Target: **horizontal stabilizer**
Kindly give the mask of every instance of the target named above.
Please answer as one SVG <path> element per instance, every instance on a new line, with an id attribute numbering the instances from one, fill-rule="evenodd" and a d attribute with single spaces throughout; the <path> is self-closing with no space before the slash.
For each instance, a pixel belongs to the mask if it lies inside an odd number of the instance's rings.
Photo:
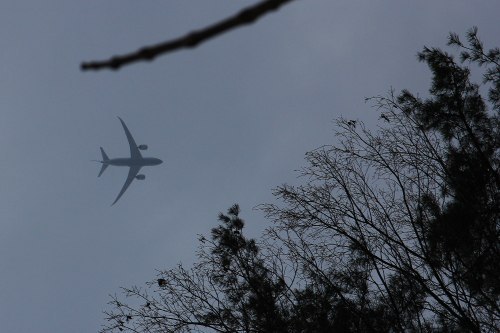
<path id="1" fill-rule="evenodd" d="M 102 164 L 102 166 L 98 176 L 99 177 L 101 176 L 108 166 L 110 164 L 106 164 L 101 162 Z"/>
<path id="2" fill-rule="evenodd" d="M 108 166 L 110 164 L 106 163 L 109 161 L 109 158 L 102 147 L 100 147 L 101 152 L 102 156 L 102 161 L 100 161 L 102 164 L 102 166 L 98 176 L 99 177 L 101 176 Z"/>
<path id="3" fill-rule="evenodd" d="M 107 155 L 102 147 L 100 147 L 101 152 L 103 161 L 104 162 L 108 161 L 109 159 Z"/>

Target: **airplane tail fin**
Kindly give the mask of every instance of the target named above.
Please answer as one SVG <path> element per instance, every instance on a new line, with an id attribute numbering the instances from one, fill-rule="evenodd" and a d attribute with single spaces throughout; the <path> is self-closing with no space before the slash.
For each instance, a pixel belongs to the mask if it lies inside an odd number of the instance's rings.
<path id="1" fill-rule="evenodd" d="M 98 176 L 99 177 L 101 176 L 108 166 L 110 164 L 106 163 L 110 160 L 109 159 L 107 155 L 102 147 L 100 147 L 101 152 L 102 156 L 102 161 L 98 161 L 102 163 L 101 169 Z"/>

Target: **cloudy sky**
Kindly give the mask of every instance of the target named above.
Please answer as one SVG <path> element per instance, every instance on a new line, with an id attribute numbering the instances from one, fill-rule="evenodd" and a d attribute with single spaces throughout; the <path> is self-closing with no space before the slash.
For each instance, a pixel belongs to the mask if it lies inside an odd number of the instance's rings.
<path id="1" fill-rule="evenodd" d="M 103 58 L 181 35 L 230 15 L 255 1 L 213 0 L 174 0 L 162 1 L 98 0 L 76 1 L 59 0 L 37 1 L 2 0 L 0 7 L 0 141 L 1 145 L 0 174 L 0 332 L 95 332 L 100 328 L 109 294 L 119 292 L 119 286 L 141 285 L 155 276 L 155 269 L 174 267 L 179 261 L 188 265 L 194 261 L 198 234 L 207 234 L 216 223 L 217 213 L 239 202 L 251 236 L 258 236 L 269 223 L 254 206 L 273 201 L 272 188 L 283 183 L 300 183 L 295 170 L 304 165 L 304 153 L 319 146 L 335 143 L 333 120 L 341 116 L 361 120 L 374 128 L 378 120 L 378 113 L 363 102 L 365 97 L 386 93 L 391 87 L 426 94 L 430 77 L 426 65 L 416 62 L 416 54 L 424 45 L 444 47 L 450 30 L 462 35 L 475 24 L 486 46 L 499 46 L 498 0 L 464 1 L 340 1 L 324 0 L 296 1 L 267 16 L 252 26 L 241 28 L 191 50 L 173 53 L 150 63 L 136 64 L 118 71 L 80 72 L 79 62 Z M 135 181 L 116 205 L 110 206 L 126 179 L 127 168 L 109 167 L 101 178 L 97 178 L 100 165 L 89 160 L 100 158 L 99 146 L 103 146 L 110 157 L 125 157 L 129 154 L 127 141 L 117 116 L 123 117 L 138 144 L 149 144 L 145 155 L 163 159 L 163 165 L 142 169 L 147 180 Z"/>

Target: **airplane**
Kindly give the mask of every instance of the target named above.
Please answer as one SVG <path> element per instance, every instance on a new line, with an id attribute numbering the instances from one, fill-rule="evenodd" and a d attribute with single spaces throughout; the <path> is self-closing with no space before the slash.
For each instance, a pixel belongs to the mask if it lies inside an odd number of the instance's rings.
<path id="1" fill-rule="evenodd" d="M 141 168 L 145 166 L 152 166 L 161 164 L 163 161 L 157 158 L 149 157 L 142 157 L 140 150 L 147 150 L 148 146 L 143 144 L 137 145 L 135 141 L 123 120 L 119 116 L 118 118 L 122 125 L 129 143 L 130 151 L 130 158 L 116 158 L 110 159 L 107 155 L 102 147 L 100 147 L 103 161 L 95 160 L 94 161 L 102 163 L 102 166 L 98 176 L 99 178 L 109 165 L 120 166 L 125 166 L 129 167 L 129 170 L 127 178 L 122 188 L 117 197 L 111 206 L 112 206 L 118 201 L 128 188 L 134 179 L 142 180 L 146 179 L 144 174 L 138 174 Z"/>

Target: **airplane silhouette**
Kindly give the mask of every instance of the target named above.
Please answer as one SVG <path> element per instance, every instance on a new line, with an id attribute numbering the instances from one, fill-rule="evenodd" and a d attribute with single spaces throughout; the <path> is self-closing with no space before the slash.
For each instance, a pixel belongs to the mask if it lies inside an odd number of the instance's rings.
<path id="1" fill-rule="evenodd" d="M 94 161 L 102 163 L 102 166 L 98 176 L 99 178 L 109 165 L 120 166 L 125 166 L 129 167 L 129 170 L 127 178 L 122 188 L 117 197 L 111 206 L 115 204 L 121 197 L 128 188 L 134 179 L 142 180 L 146 179 L 144 174 L 138 174 L 141 168 L 145 166 L 152 166 L 161 164 L 163 161 L 157 158 L 149 157 L 142 157 L 140 150 L 147 150 L 148 146 L 143 144 L 137 146 L 135 141 L 123 120 L 119 117 L 118 117 L 124 129 L 130 148 L 130 158 L 116 158 L 110 159 L 107 155 L 102 147 L 100 147 L 103 161 L 95 160 Z"/>

